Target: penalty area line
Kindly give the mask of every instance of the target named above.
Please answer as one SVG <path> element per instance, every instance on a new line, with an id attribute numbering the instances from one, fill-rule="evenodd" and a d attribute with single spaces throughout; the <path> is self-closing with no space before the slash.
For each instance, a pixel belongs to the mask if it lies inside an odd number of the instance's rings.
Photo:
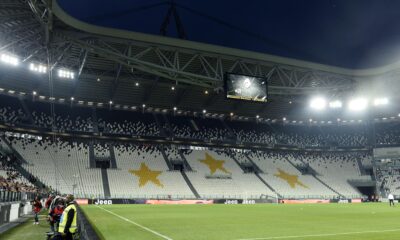
<path id="1" fill-rule="evenodd" d="M 400 232 L 400 229 L 390 229 L 386 230 L 376 230 L 366 231 L 350 232 L 334 233 L 320 234 L 300 235 L 285 236 L 267 237 L 253 238 L 249 238 L 235 239 L 238 240 L 266 240 L 283 239 L 287 239 L 306 238 L 325 237 L 333 236 L 348 235 L 354 235 L 363 234 L 376 233 L 395 232 Z"/>
<path id="2" fill-rule="evenodd" d="M 96 206 L 99 208 L 123 220 L 132 224 L 158 236 L 164 239 L 169 240 L 173 240 L 173 239 L 160 233 L 142 225 L 128 219 L 111 211 L 110 211 L 99 206 Z"/>

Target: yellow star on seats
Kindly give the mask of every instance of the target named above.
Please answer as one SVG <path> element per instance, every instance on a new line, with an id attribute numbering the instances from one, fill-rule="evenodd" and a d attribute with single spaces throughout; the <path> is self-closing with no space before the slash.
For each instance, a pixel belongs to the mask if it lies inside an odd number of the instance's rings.
<path id="1" fill-rule="evenodd" d="M 229 174 L 231 173 L 223 167 L 225 160 L 217 160 L 212 157 L 212 156 L 207 153 L 205 153 L 205 159 L 200 159 L 199 161 L 205 164 L 209 167 L 211 175 L 212 174 L 214 174 L 218 169 L 223 172 Z"/>
<path id="2" fill-rule="evenodd" d="M 130 169 L 129 172 L 138 177 L 139 177 L 139 187 L 142 187 L 146 185 L 149 181 L 160 187 L 164 187 L 164 186 L 157 177 L 163 172 L 161 171 L 152 171 L 145 163 L 141 163 L 140 169 L 136 170 Z"/>
<path id="3" fill-rule="evenodd" d="M 301 182 L 298 180 L 298 176 L 296 175 L 291 175 L 282 170 L 278 168 L 278 172 L 280 172 L 274 175 L 274 176 L 278 177 L 284 180 L 289 184 L 291 188 L 295 188 L 296 186 L 296 184 L 303 187 L 308 189 L 309 187 L 305 185 Z"/>

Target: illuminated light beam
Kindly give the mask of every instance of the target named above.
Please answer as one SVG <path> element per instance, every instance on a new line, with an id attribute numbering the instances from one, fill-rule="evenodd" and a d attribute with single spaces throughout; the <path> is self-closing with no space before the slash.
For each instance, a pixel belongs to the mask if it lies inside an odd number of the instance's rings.
<path id="1" fill-rule="evenodd" d="M 361 111 L 365 110 L 368 106 L 368 100 L 364 98 L 357 98 L 349 101 L 348 106 L 349 110 L 354 111 Z"/>
<path id="2" fill-rule="evenodd" d="M 327 103 L 325 99 L 321 97 L 315 97 L 317 98 L 313 98 L 310 102 L 310 106 L 312 109 L 319 110 L 324 110 L 326 107 Z"/>
<path id="3" fill-rule="evenodd" d="M 19 64 L 19 59 L 17 57 L 7 54 L 3 54 L 5 53 L 1 54 L 0 59 L 1 62 L 11 65 L 16 66 L 20 65 Z"/>
<path id="4" fill-rule="evenodd" d="M 385 105 L 389 104 L 389 99 L 387 98 L 375 98 L 373 104 L 374 106 L 378 106 Z"/>
<path id="5" fill-rule="evenodd" d="M 342 108 L 343 104 L 342 103 L 340 100 L 337 100 L 329 102 L 329 107 L 332 108 Z"/>
<path id="6" fill-rule="evenodd" d="M 63 69 L 59 69 L 58 71 L 58 75 L 60 78 L 73 79 L 74 79 L 74 75 L 76 75 L 71 71 Z"/>
<path id="7" fill-rule="evenodd" d="M 35 72 L 39 73 L 43 73 L 43 74 L 47 72 L 47 67 L 45 65 L 39 64 L 30 63 L 29 68 L 29 70 Z"/>

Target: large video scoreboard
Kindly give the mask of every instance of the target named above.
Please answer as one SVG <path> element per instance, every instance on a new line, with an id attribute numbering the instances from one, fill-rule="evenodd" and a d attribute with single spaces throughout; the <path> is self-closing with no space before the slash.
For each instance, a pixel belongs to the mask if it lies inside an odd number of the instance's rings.
<path id="1" fill-rule="evenodd" d="M 236 99 L 249 101 L 262 102 L 268 102 L 268 89 L 267 82 L 265 78 L 261 77 L 242 75 L 230 73 L 225 73 L 225 91 L 227 99 Z"/>

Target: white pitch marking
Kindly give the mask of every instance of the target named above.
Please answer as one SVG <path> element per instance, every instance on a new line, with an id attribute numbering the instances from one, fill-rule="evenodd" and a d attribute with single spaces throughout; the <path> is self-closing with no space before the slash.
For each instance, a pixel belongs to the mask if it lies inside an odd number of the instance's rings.
<path id="1" fill-rule="evenodd" d="M 113 212 L 103 208 L 99 206 L 96 206 L 103 210 L 123 220 L 139 227 L 160 237 L 167 240 L 173 240 L 173 239 L 160 233 L 153 230 L 135 222 L 128 219 Z"/>
<path id="2" fill-rule="evenodd" d="M 304 238 L 323 237 L 335 236 L 346 235 L 354 235 L 361 234 L 376 233 L 395 232 L 396 232 L 400 231 L 400 229 L 390 229 L 388 230 L 381 230 L 369 231 L 349 232 L 338 233 L 322 234 L 303 235 L 285 236 L 268 237 L 260 238 L 254 238 L 236 239 L 239 240 L 264 240 L 283 239 L 287 239 Z"/>

